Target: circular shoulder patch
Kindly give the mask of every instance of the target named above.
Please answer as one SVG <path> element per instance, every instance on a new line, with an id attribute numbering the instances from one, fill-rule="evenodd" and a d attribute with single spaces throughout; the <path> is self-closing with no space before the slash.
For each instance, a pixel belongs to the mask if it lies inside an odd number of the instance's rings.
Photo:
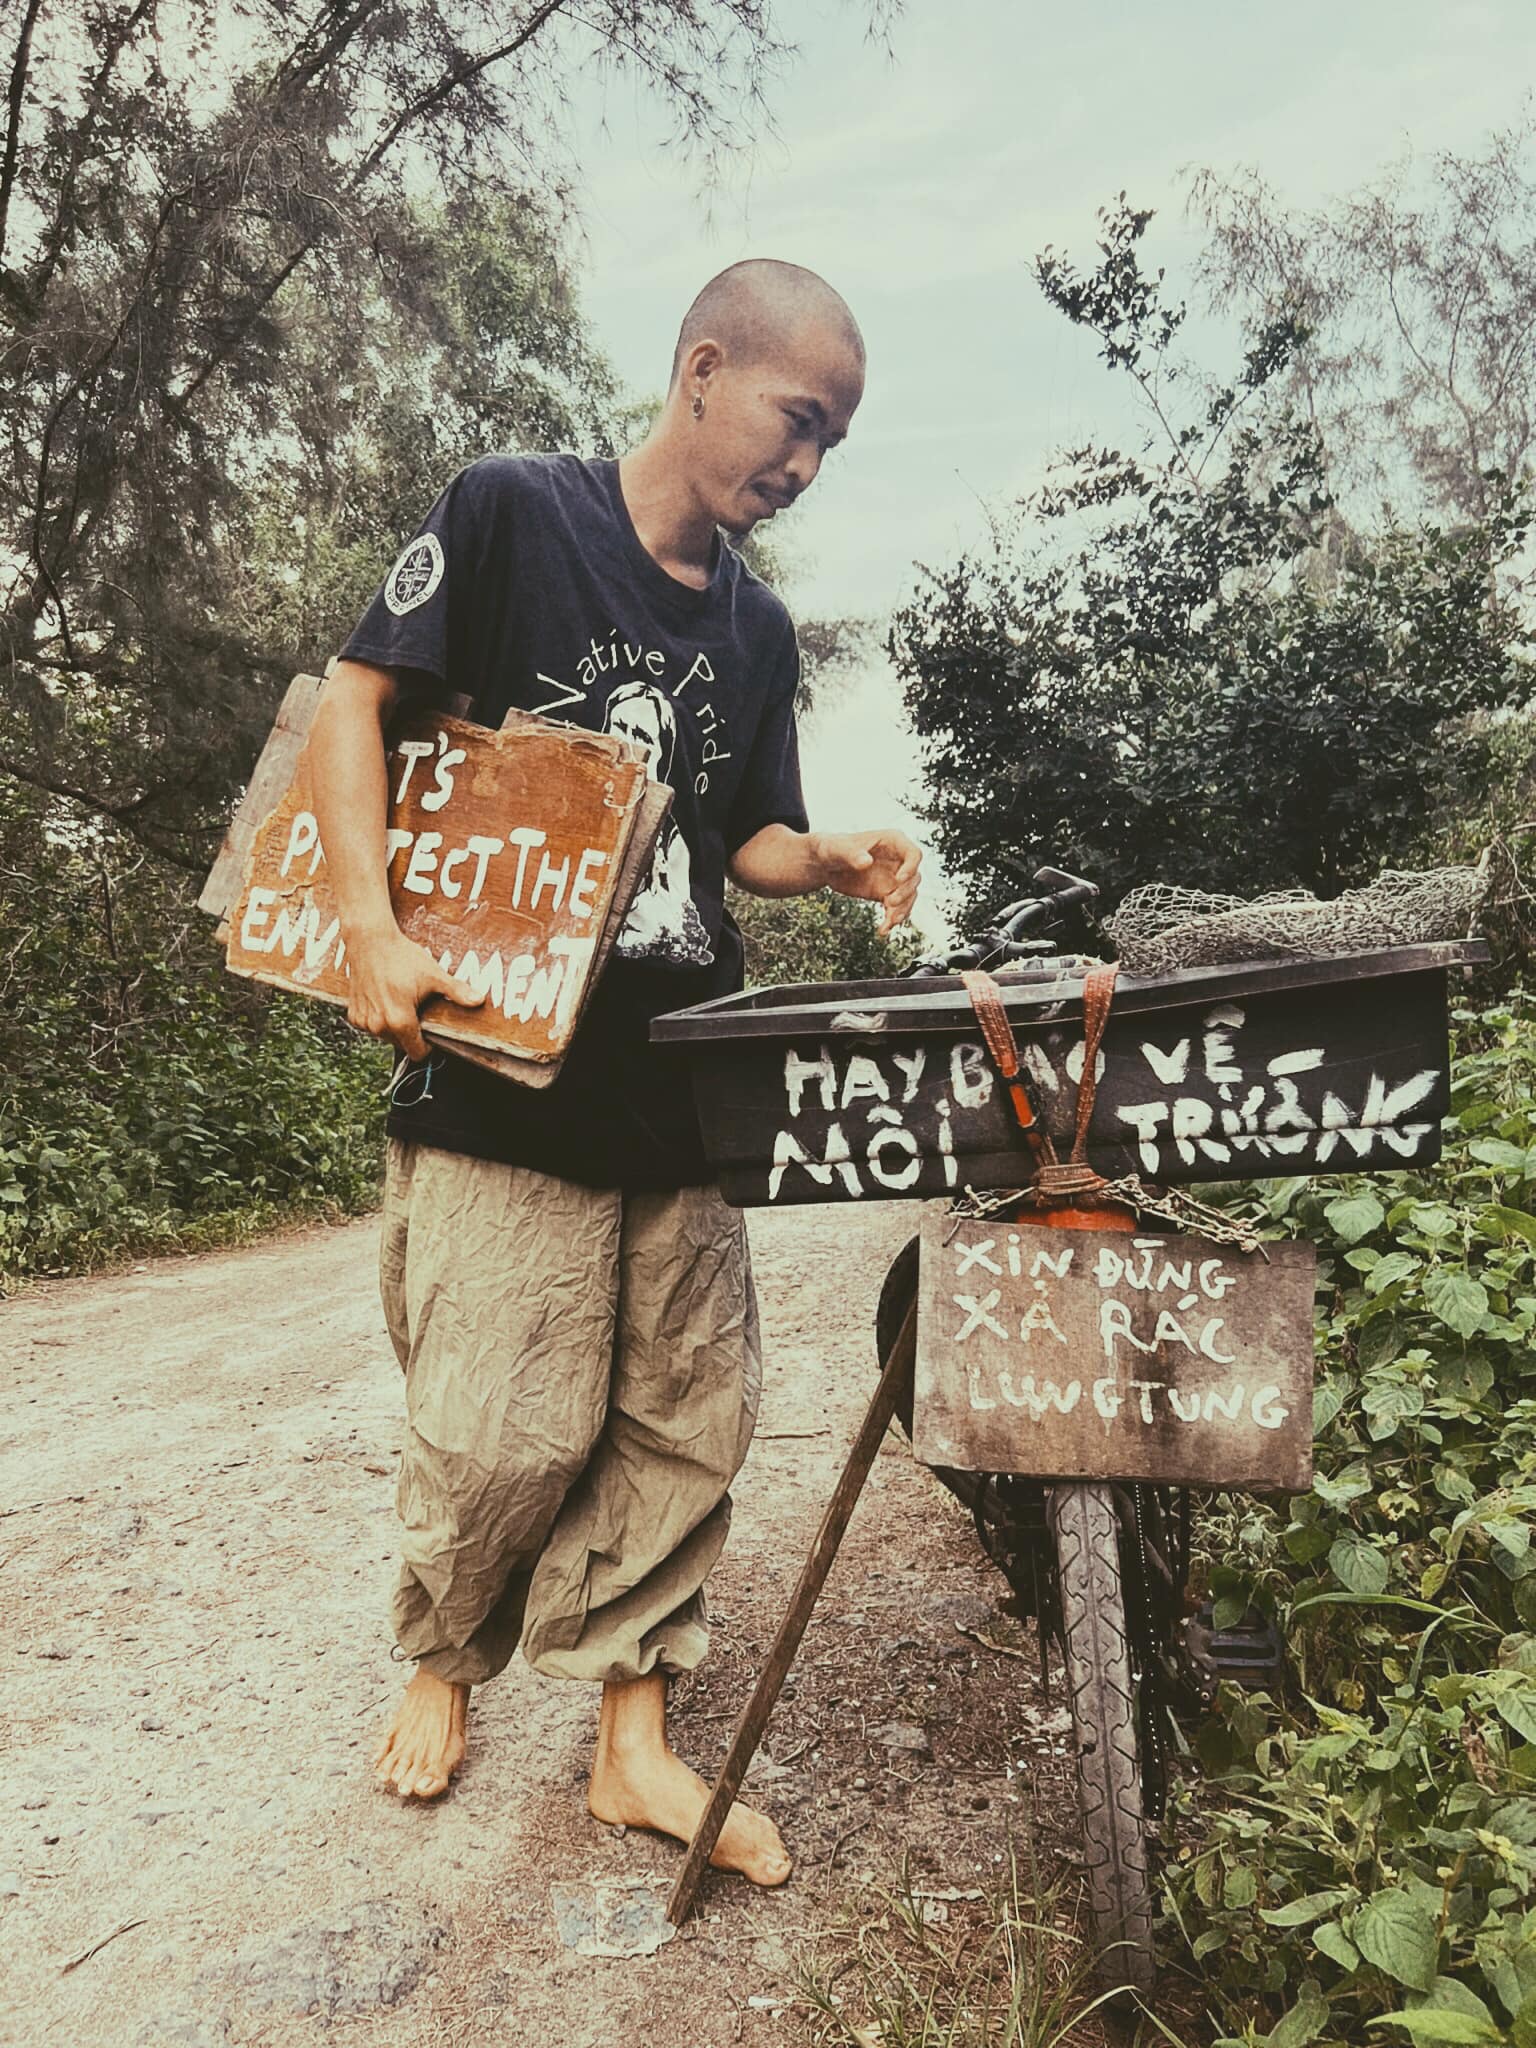
<path id="1" fill-rule="evenodd" d="M 385 580 L 383 593 L 388 610 L 397 615 L 406 613 L 427 602 L 439 586 L 444 570 L 444 553 L 437 535 L 428 531 L 407 544 Z"/>

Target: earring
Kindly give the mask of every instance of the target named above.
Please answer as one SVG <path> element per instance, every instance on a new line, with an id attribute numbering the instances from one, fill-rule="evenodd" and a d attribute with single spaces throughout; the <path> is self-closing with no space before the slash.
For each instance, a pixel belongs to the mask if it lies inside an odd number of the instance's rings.
<path id="1" fill-rule="evenodd" d="M 693 417 L 697 420 L 703 418 L 704 406 L 702 394 L 695 392 L 692 401 L 692 409 Z"/>

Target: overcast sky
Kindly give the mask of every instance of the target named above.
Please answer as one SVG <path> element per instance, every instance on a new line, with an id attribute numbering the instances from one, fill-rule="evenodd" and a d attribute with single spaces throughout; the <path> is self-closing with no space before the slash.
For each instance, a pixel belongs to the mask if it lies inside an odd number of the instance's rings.
<path id="1" fill-rule="evenodd" d="M 1182 169 L 1253 164 L 1292 201 L 1305 202 L 1358 185 L 1402 152 L 1468 147 L 1514 116 L 1536 69 L 1536 9 L 1523 0 L 1293 0 L 1283 9 L 1178 0 L 1041 5 L 1029 0 L 915 0 L 893 26 L 891 56 L 867 42 L 857 7 L 788 0 L 776 18 L 800 53 L 769 93 L 779 133 L 706 208 L 685 160 L 660 148 L 663 127 L 641 97 L 622 87 L 578 100 L 587 243 L 584 296 L 601 345 L 637 392 L 662 388 L 681 312 L 709 275 L 744 256 L 776 256 L 820 270 L 850 301 L 869 344 L 867 393 L 849 436 L 783 530 L 799 566 L 788 596 L 796 615 L 885 615 L 914 588 L 914 562 L 947 560 L 985 534 L 984 507 L 1027 484 L 1054 445 L 1122 426 L 1113 384 L 1085 338 L 1044 307 L 1030 276 L 1031 258 L 1048 243 L 1091 260 L 1097 210 L 1124 188 L 1133 203 L 1160 209 L 1148 241 L 1175 284 L 1195 245 L 1183 220 Z M 815 824 L 841 829 L 905 819 L 916 768 L 893 677 L 880 663 L 815 718 L 804 735 L 805 779 Z"/>

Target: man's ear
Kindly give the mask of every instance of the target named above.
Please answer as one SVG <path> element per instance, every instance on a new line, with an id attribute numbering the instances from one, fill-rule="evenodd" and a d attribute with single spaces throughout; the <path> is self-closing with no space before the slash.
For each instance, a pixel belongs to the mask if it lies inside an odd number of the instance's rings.
<path id="1" fill-rule="evenodd" d="M 723 365 L 724 352 L 719 343 L 711 339 L 705 338 L 695 343 L 685 355 L 681 368 L 681 384 L 685 396 L 690 396 L 698 383 L 707 384 Z"/>

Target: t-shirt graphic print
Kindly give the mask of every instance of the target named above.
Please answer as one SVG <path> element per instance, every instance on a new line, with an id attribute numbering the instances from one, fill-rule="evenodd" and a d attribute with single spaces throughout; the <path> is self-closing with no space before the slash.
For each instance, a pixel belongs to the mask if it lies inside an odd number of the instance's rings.
<path id="1" fill-rule="evenodd" d="M 401 616 L 427 602 L 435 592 L 441 580 L 444 567 L 443 548 L 436 534 L 428 532 L 407 544 L 394 565 L 383 587 L 384 602 L 391 613 Z"/>
<path id="2" fill-rule="evenodd" d="M 715 956 L 691 893 L 691 861 L 687 844 L 670 813 L 663 823 L 651 864 L 614 943 L 623 958 L 673 961 L 685 965 L 707 965 Z M 608 698 L 602 729 L 632 741 L 645 750 L 649 775 L 672 787 L 678 735 L 676 714 L 666 696 L 652 684 L 636 681 L 619 686 Z"/>
<path id="3" fill-rule="evenodd" d="M 424 1088 L 390 1111 L 390 1132 L 604 1186 L 669 1188 L 708 1180 L 685 1061 L 647 1040 L 651 1017 L 739 989 L 743 981 L 741 937 L 725 906 L 725 863 L 739 847 L 772 822 L 806 831 L 794 714 L 799 662 L 793 625 L 781 601 L 718 536 L 705 586 L 693 587 L 668 574 L 643 545 L 632 523 L 615 459 L 496 455 L 483 457 L 456 473 L 404 547 L 340 654 L 397 671 L 408 693 L 439 703 L 466 696 L 471 718 L 494 729 L 512 707 L 633 740 L 674 797 L 656 849 L 561 1073 L 549 1089 L 524 1091 L 451 1057 L 439 1058 Z"/>

